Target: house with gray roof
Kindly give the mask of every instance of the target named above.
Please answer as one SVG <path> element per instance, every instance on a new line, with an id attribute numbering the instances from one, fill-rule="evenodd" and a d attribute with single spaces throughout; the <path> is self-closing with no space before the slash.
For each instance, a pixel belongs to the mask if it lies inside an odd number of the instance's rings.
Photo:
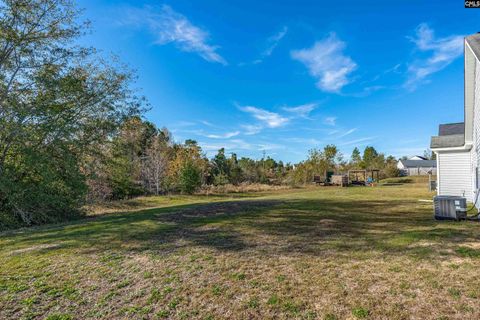
<path id="1" fill-rule="evenodd" d="M 424 157 L 416 156 L 412 158 L 407 160 L 400 159 L 397 163 L 397 168 L 403 173 L 401 174 L 407 176 L 418 175 L 427 175 L 431 174 L 436 175 L 436 160 L 426 160 Z"/>
<path id="2" fill-rule="evenodd" d="M 464 62 L 465 66 L 464 83 L 464 122 L 456 123 L 441 124 L 439 127 L 438 135 L 431 138 L 431 143 L 430 148 L 437 156 L 437 193 L 440 195 L 449 195 L 462 196 L 466 197 L 468 201 L 474 202 L 476 198 L 480 184 L 479 176 L 480 156 L 480 32 L 466 37 L 464 43 Z"/>

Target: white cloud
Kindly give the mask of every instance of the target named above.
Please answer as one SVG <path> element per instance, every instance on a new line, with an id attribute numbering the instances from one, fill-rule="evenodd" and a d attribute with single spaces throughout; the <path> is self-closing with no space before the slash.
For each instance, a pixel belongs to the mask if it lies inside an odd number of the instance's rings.
<path id="1" fill-rule="evenodd" d="M 280 114 L 272 112 L 252 106 L 245 106 L 240 108 L 240 110 L 251 114 L 253 117 L 262 122 L 267 126 L 271 128 L 275 128 L 280 127 L 284 125 L 289 122 L 289 119 L 280 115 Z"/>
<path id="2" fill-rule="evenodd" d="M 335 117 L 326 117 L 324 120 L 324 124 L 330 125 L 335 127 L 336 123 L 337 118 Z"/>
<path id="3" fill-rule="evenodd" d="M 346 136 L 351 134 L 357 130 L 357 128 L 353 128 L 339 135 L 337 138 L 342 138 Z"/>
<path id="4" fill-rule="evenodd" d="M 217 128 L 217 126 L 208 121 L 204 120 L 200 120 L 199 122 L 204 125 L 210 127 L 212 127 Z"/>
<path id="5" fill-rule="evenodd" d="M 173 43 L 181 50 L 187 52 L 195 52 L 207 61 L 219 63 L 225 65 L 227 64 L 226 60 L 217 52 L 218 46 L 212 45 L 208 43 L 209 39 L 209 34 L 208 32 L 193 24 L 183 15 L 174 11 L 171 7 L 164 5 L 160 7 L 160 9 L 148 6 L 142 9 L 131 8 L 127 10 L 127 20 L 123 22 L 126 24 L 133 24 L 137 26 L 146 26 L 149 30 L 156 38 L 155 43 L 160 45 L 164 45 L 169 43 Z"/>
<path id="6" fill-rule="evenodd" d="M 264 151 L 276 150 L 285 149 L 283 145 L 265 142 L 256 143 L 252 143 L 245 141 L 241 139 L 233 139 L 220 143 L 213 143 L 199 142 L 203 150 L 205 150 L 209 156 L 213 156 L 218 149 L 225 148 L 227 152 L 248 151 L 253 151 L 257 152 Z"/>
<path id="7" fill-rule="evenodd" d="M 224 134 L 206 134 L 205 137 L 206 137 L 214 139 L 228 139 L 239 135 L 240 133 L 240 131 L 235 131 L 233 132 L 228 132 Z"/>
<path id="8" fill-rule="evenodd" d="M 305 144 L 312 145 L 319 145 L 323 143 L 324 143 L 324 141 L 313 138 L 287 138 L 283 140 L 289 142 L 297 143 L 305 145 Z"/>
<path id="9" fill-rule="evenodd" d="M 284 26 L 281 31 L 272 36 L 267 40 L 268 44 L 268 48 L 263 51 L 262 53 L 262 57 L 266 57 L 271 55 L 280 42 L 288 32 L 288 27 Z"/>
<path id="10" fill-rule="evenodd" d="M 194 126 L 195 124 L 194 122 L 186 121 L 180 121 L 178 122 L 174 124 L 173 123 L 173 127 L 180 127 L 178 128 L 189 127 Z"/>
<path id="11" fill-rule="evenodd" d="M 425 23 L 421 23 L 416 29 L 414 37 L 409 37 L 409 40 L 415 44 L 417 49 L 422 52 L 428 52 L 429 56 L 423 59 L 419 59 L 411 63 L 408 67 L 408 78 L 405 83 L 405 87 L 413 91 L 420 83 L 428 81 L 428 76 L 445 68 L 452 62 L 463 54 L 463 36 L 459 35 L 454 35 L 442 38 L 436 38 L 433 30 Z"/>
<path id="12" fill-rule="evenodd" d="M 244 133 L 246 135 L 254 135 L 260 132 L 263 128 L 262 126 L 258 125 L 241 125 L 241 127 L 245 130 Z"/>
<path id="13" fill-rule="evenodd" d="M 329 135 L 333 135 L 339 132 L 339 130 L 332 130 L 327 133 Z"/>
<path id="14" fill-rule="evenodd" d="M 265 50 L 260 54 L 260 57 L 250 62 L 242 62 L 237 65 L 242 66 L 253 64 L 254 65 L 262 63 L 264 59 L 272 55 L 273 52 L 276 48 L 282 39 L 284 38 L 288 31 L 288 29 L 285 25 L 279 32 L 268 38 L 266 42 L 267 46 Z"/>
<path id="15" fill-rule="evenodd" d="M 302 117 L 306 117 L 319 105 L 315 103 L 308 103 L 310 104 L 306 104 L 294 107 L 284 107 L 283 110 L 294 114 L 295 116 Z"/>
<path id="16" fill-rule="evenodd" d="M 346 56 L 343 52 L 346 46 L 344 42 L 338 39 L 334 33 L 331 33 L 326 39 L 316 42 L 313 47 L 299 50 L 295 50 L 291 52 L 291 57 L 303 63 L 307 68 L 312 76 L 317 79 L 317 87 L 322 90 L 328 92 L 339 92 L 343 87 L 351 82 L 350 75 L 358 66 L 350 57 Z"/>
<path id="17" fill-rule="evenodd" d="M 360 146 L 366 143 L 367 142 L 372 140 L 376 138 L 374 137 L 367 137 L 365 138 L 361 138 L 349 141 L 348 141 L 338 144 L 338 146 L 343 146 L 352 145 L 357 144 L 355 145 Z M 363 144 L 361 144 L 362 142 Z"/>

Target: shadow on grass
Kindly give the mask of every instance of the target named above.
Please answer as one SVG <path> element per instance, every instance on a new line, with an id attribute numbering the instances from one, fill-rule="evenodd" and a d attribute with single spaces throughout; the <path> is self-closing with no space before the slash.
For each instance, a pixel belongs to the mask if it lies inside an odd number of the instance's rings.
<path id="1" fill-rule="evenodd" d="M 406 255 L 429 259 L 435 256 L 456 255 L 454 248 L 462 243 L 479 240 L 479 227 L 467 222 L 448 222 L 440 223 L 433 220 L 430 208 L 412 201 L 394 200 L 370 200 L 354 201 L 341 199 L 328 199 L 261 200 L 257 199 L 185 205 L 120 214 L 115 214 L 79 221 L 66 225 L 39 228 L 5 235 L 0 240 L 5 241 L 7 250 L 20 251 L 24 248 L 52 245 L 34 253 L 62 249 L 74 248 L 87 252 L 101 252 L 107 250 L 117 250 L 127 252 L 139 252 L 166 253 L 190 247 L 204 247 L 222 251 L 240 252 L 247 250 L 253 254 L 278 255 L 303 254 L 316 256 L 343 255 L 359 258 L 374 253 L 393 256 Z"/>

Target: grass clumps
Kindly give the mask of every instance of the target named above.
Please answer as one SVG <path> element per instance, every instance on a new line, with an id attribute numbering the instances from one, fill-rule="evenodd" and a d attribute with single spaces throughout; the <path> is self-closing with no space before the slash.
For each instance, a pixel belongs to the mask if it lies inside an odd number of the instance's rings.
<path id="1" fill-rule="evenodd" d="M 369 315 L 369 311 L 366 309 L 362 307 L 357 307 L 353 309 L 352 308 L 352 313 L 355 318 L 360 319 L 364 319 L 368 317 Z"/>
<path id="2" fill-rule="evenodd" d="M 68 314 L 53 314 L 48 316 L 47 316 L 45 320 L 72 320 L 75 318 L 72 315 Z"/>
<path id="3" fill-rule="evenodd" d="M 392 178 L 387 178 L 380 181 L 381 184 L 402 184 L 413 183 L 414 181 L 414 179 L 406 177 L 394 177 Z"/>
<path id="4" fill-rule="evenodd" d="M 463 257 L 474 258 L 479 258 L 480 256 L 480 250 L 475 249 L 467 247 L 462 246 L 456 249 L 456 253 Z"/>

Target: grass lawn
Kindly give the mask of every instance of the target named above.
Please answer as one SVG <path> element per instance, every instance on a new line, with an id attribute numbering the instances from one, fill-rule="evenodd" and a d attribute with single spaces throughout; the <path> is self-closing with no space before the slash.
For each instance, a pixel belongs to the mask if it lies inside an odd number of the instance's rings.
<path id="1" fill-rule="evenodd" d="M 269 319 L 480 319 L 480 222 L 437 222 L 432 219 L 432 204 L 417 199 L 432 199 L 424 184 L 414 183 L 393 186 L 338 188 L 322 187 L 230 196 L 165 197 L 141 199 L 105 210 L 117 213 L 102 214 L 66 225 L 57 225 L 0 234 L 0 319 L 161 319 Z"/>

